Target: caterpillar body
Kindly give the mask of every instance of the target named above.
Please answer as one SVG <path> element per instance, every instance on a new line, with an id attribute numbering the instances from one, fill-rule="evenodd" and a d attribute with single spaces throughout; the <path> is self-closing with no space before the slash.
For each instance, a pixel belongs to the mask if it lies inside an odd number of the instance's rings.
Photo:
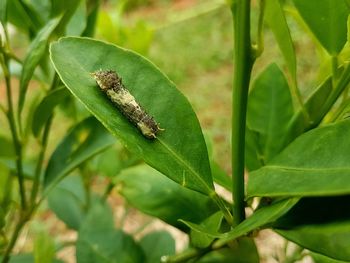
<path id="1" fill-rule="evenodd" d="M 134 97 L 127 89 L 122 82 L 122 80 L 115 71 L 111 70 L 99 70 L 91 74 L 96 81 L 101 90 L 105 93 L 110 100 L 131 123 L 136 126 L 147 139 L 155 139 L 159 131 L 165 130 L 160 128 L 158 123 L 141 107 Z"/>

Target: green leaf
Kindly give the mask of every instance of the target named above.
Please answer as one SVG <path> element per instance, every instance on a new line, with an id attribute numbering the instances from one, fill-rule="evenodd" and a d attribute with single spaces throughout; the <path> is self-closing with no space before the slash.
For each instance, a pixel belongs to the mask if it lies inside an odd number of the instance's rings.
<path id="1" fill-rule="evenodd" d="M 85 161 L 102 151 L 106 149 L 113 144 L 115 140 L 94 117 L 90 117 L 77 124 L 59 144 L 51 156 L 44 176 L 44 182 L 45 188 L 56 183 L 66 175 Z"/>
<path id="2" fill-rule="evenodd" d="M 54 241 L 51 236 L 47 233 L 45 232 L 41 232 L 36 235 L 34 245 L 34 255 L 35 261 L 36 263 L 45 262 L 50 263 L 48 262 L 53 262 L 55 255 L 55 246 Z"/>
<path id="3" fill-rule="evenodd" d="M 250 130 L 257 133 L 257 143 L 256 147 L 262 156 L 258 157 L 263 163 L 267 163 L 272 158 L 281 151 L 284 141 L 284 135 L 289 122 L 293 115 L 293 106 L 288 84 L 283 73 L 276 64 L 271 64 L 267 69 L 262 72 L 254 82 L 248 98 L 247 119 L 247 125 Z"/>
<path id="4" fill-rule="evenodd" d="M 2 0 L 0 3 L 0 21 L 2 25 L 5 25 L 7 21 L 7 0 Z"/>
<path id="5" fill-rule="evenodd" d="M 161 261 L 162 256 L 175 254 L 175 241 L 174 239 L 168 232 L 164 231 L 159 231 L 157 232 L 152 232 L 148 234 L 143 237 L 142 238 L 139 243 L 143 250 L 146 257 L 146 261 L 143 262 L 147 263 L 160 263 Z"/>
<path id="6" fill-rule="evenodd" d="M 43 23 L 41 20 L 40 16 L 35 10 L 27 1 L 15 0 L 9 0 L 11 1 L 7 1 L 7 13 L 8 21 L 14 25 L 18 28 L 23 30 L 30 34 L 34 34 L 42 27 Z"/>
<path id="7" fill-rule="evenodd" d="M 198 263 L 214 263 L 212 262 L 219 263 L 260 263 L 258 252 L 253 239 L 244 237 L 244 238 L 237 239 L 237 241 L 231 245 L 230 244 L 230 248 L 225 248 L 213 251 L 209 253 L 199 260 Z"/>
<path id="8" fill-rule="evenodd" d="M 33 75 L 35 69 L 45 55 L 50 35 L 56 27 L 60 21 L 62 17 L 56 17 L 49 21 L 38 33 L 30 45 L 29 50 L 27 54 L 23 63 L 22 74 L 21 73 L 20 86 L 19 101 L 18 103 L 19 111 L 22 111 L 29 82 Z"/>
<path id="9" fill-rule="evenodd" d="M 86 198 L 86 193 L 80 176 L 68 176 L 60 182 L 52 189 L 48 195 L 48 204 L 51 210 L 55 213 L 57 217 L 65 223 L 68 227 L 73 229 L 78 230 L 88 208 Z"/>
<path id="10" fill-rule="evenodd" d="M 320 254 L 314 253 L 310 253 L 311 257 L 313 258 L 314 262 L 319 263 L 349 263 L 349 261 L 342 261 L 333 259 Z"/>
<path id="11" fill-rule="evenodd" d="M 79 7 L 81 2 L 85 2 L 86 1 L 78 0 L 51 0 L 51 17 L 54 17 L 58 15 L 63 15 L 62 19 L 59 25 L 56 30 L 58 35 L 65 35 L 67 32 L 67 28 L 69 23 Z"/>
<path id="12" fill-rule="evenodd" d="M 293 198 L 280 201 L 264 207 L 260 208 L 253 213 L 253 215 L 248 218 L 241 223 L 232 230 L 228 232 L 224 233 L 220 233 L 216 231 L 211 231 L 200 225 L 192 223 L 187 221 L 181 220 L 184 223 L 189 227 L 194 230 L 208 235 L 215 238 L 221 238 L 214 243 L 214 247 L 220 247 L 224 244 L 231 240 L 233 240 L 250 232 L 261 227 L 265 226 L 274 222 L 279 218 L 286 213 L 298 202 L 299 198 Z"/>
<path id="13" fill-rule="evenodd" d="M 212 176 L 215 182 L 216 183 L 230 191 L 232 191 L 232 180 L 230 176 L 214 161 L 211 161 L 210 163 Z"/>
<path id="14" fill-rule="evenodd" d="M 259 133 L 251 130 L 250 128 L 246 126 L 245 141 L 245 165 L 248 171 L 252 171 L 257 169 L 261 167 L 263 165 L 262 160 L 261 146 L 259 145 L 259 141 L 258 139 Z"/>
<path id="15" fill-rule="evenodd" d="M 137 54 L 119 47 L 90 39 L 67 37 L 51 45 L 51 58 L 56 70 L 65 84 L 70 90 L 87 108 L 100 121 L 115 135 L 123 141 L 128 149 L 144 159 L 146 163 L 157 169 L 170 178 L 184 186 L 205 194 L 214 195 L 214 191 L 206 147 L 199 123 L 188 101 L 175 87 L 173 83 L 150 62 Z M 156 140 L 149 140 L 143 137 L 140 133 L 113 105 L 100 90 L 90 73 L 100 69 L 109 69 L 117 71 L 122 78 L 125 85 L 141 104 L 155 119 L 165 131 L 161 132 Z"/>
<path id="16" fill-rule="evenodd" d="M 315 0 L 293 0 L 295 6 L 306 23 L 323 47 L 327 50 L 330 55 L 337 55 L 341 51 L 347 40 L 347 20 L 350 10 L 349 6 L 345 2 L 344 0 L 321 0 L 323 1 Z"/>
<path id="17" fill-rule="evenodd" d="M 294 83 L 296 83 L 296 59 L 294 47 L 288 25 L 281 5 L 280 0 L 267 0 L 265 8 L 265 15 L 264 17 L 266 21 L 271 29 L 276 39 L 278 45 L 284 57 L 286 64 L 291 75 Z"/>
<path id="18" fill-rule="evenodd" d="M 67 25 L 66 30 L 66 34 L 70 36 L 80 36 L 83 32 L 86 27 L 87 20 L 86 22 L 87 12 L 86 7 L 87 3 L 84 1 L 80 1 L 80 3 L 75 12 L 70 19 Z"/>
<path id="19" fill-rule="evenodd" d="M 182 187 L 150 167 L 146 165 L 140 165 L 122 171 L 116 178 L 116 183 L 120 184 L 119 190 L 121 195 L 133 206 L 144 213 L 157 217 L 169 224 L 184 230 L 184 225 L 178 222 L 180 218 L 185 220 L 198 223 L 217 211 L 217 207 L 211 199 L 197 192 Z"/>
<path id="20" fill-rule="evenodd" d="M 299 226 L 295 228 L 282 230 L 282 229 L 274 230 L 279 234 L 287 239 L 292 241 L 308 249 L 335 259 L 341 260 L 350 261 L 350 222 L 348 219 L 347 221 L 328 223 L 329 224 L 313 225 L 305 225 Z"/>
<path id="21" fill-rule="evenodd" d="M 306 101 L 304 107 L 308 114 L 308 120 L 300 108 L 295 114 L 289 125 L 288 130 L 285 136 L 285 145 L 289 144 L 293 140 L 304 132 L 312 128 L 317 126 L 322 120 L 324 116 L 321 108 L 325 106 L 325 102 L 328 100 L 331 95 L 332 91 L 332 79 L 333 78 L 329 77 L 318 86 Z M 330 104 L 326 112 L 328 111 L 332 104 Z"/>
<path id="22" fill-rule="evenodd" d="M 201 248 L 205 248 L 207 247 L 213 242 L 214 238 L 205 234 L 205 233 L 192 229 L 190 235 L 191 245 L 194 247 Z M 204 220 L 200 223 L 201 227 L 202 227 L 212 232 L 218 232 L 222 223 L 223 215 L 221 211 L 218 211 Z"/>
<path id="23" fill-rule="evenodd" d="M 309 249 L 332 257 L 339 258 L 335 255 L 346 255 L 345 252 L 349 255 L 349 250 L 342 250 L 343 242 L 349 245 L 350 239 L 349 222 L 350 214 L 350 210 L 348 208 L 350 200 L 350 195 L 345 196 L 327 197 L 313 197 L 303 198 L 291 209 L 283 216 L 273 223 L 272 227 L 285 237 Z M 344 228 L 343 236 L 339 237 L 336 229 L 339 227 L 342 228 L 343 223 L 348 224 Z M 327 226 L 335 226 L 335 228 L 331 227 Z"/>
<path id="24" fill-rule="evenodd" d="M 77 263 L 140 263 L 144 262 L 144 257 L 142 249 L 136 244 L 132 237 L 119 230 L 115 229 L 113 220 L 112 211 L 106 205 L 96 204 L 91 210 L 82 224 L 78 234 L 78 238 L 76 248 L 76 253 Z"/>
<path id="25" fill-rule="evenodd" d="M 48 120 L 52 114 L 55 107 L 63 101 L 69 94 L 68 90 L 64 87 L 60 88 L 59 88 L 52 91 L 47 94 L 36 108 L 34 113 L 32 125 L 32 131 L 34 136 L 37 137 L 39 136 L 41 130 L 44 125 Z"/>
<path id="26" fill-rule="evenodd" d="M 313 196 L 350 194 L 350 177 L 348 176 L 350 171 L 349 161 L 350 151 L 350 142 L 349 138 L 350 130 L 350 121 L 346 120 L 335 124 L 320 128 L 315 129 L 304 134 L 299 137 L 293 142 L 272 161 L 267 165 L 251 173 L 249 177 L 247 192 L 248 197 L 259 196 Z"/>

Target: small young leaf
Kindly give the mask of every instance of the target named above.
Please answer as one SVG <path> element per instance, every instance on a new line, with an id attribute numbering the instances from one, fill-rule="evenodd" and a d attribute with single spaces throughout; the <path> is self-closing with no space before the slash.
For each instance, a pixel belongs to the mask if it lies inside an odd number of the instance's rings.
<path id="1" fill-rule="evenodd" d="M 142 238 L 139 243 L 143 250 L 146 257 L 146 259 L 145 263 L 156 263 L 161 262 L 161 258 L 164 256 L 171 255 L 175 254 L 175 241 L 174 239 L 168 232 L 164 231 L 161 231 L 157 232 L 152 232 L 148 234 L 143 237 Z"/>
<path id="2" fill-rule="evenodd" d="M 56 17 L 49 21 L 38 33 L 35 38 L 30 45 L 29 50 L 23 64 L 22 72 L 20 82 L 20 87 L 19 100 L 18 105 L 20 113 L 23 108 L 26 94 L 29 82 L 33 74 L 35 69 L 45 54 L 50 35 L 56 27 L 60 21 L 62 17 Z"/>
<path id="3" fill-rule="evenodd" d="M 217 238 L 221 238 L 214 243 L 214 247 L 220 247 L 224 244 L 231 240 L 233 240 L 265 225 L 270 224 L 274 222 L 279 218 L 285 214 L 298 202 L 299 198 L 293 198 L 291 199 L 287 199 L 273 203 L 271 205 L 260 208 L 253 213 L 253 215 L 248 218 L 241 223 L 232 230 L 228 232 L 224 233 L 219 233 L 221 232 L 211 230 L 206 228 L 201 225 L 186 221 L 180 220 L 182 222 L 192 229 L 198 232 L 204 233 L 210 237 Z"/>
<path id="4" fill-rule="evenodd" d="M 312 130 L 300 136 L 267 165 L 251 173 L 249 177 L 247 192 L 248 197 L 257 196 L 309 196 L 332 195 L 350 194 L 350 177 L 348 176 L 350 172 L 349 160 L 350 152 L 350 140 L 348 139 L 350 132 L 350 121 L 346 120 L 335 124 Z"/>
<path id="5" fill-rule="evenodd" d="M 281 151 L 284 141 L 284 134 L 293 115 L 293 108 L 291 96 L 287 82 L 283 73 L 276 64 L 271 64 L 267 69 L 262 72 L 254 82 L 248 98 L 247 119 L 247 125 L 250 130 L 257 133 L 257 139 L 256 152 L 260 152 L 259 159 L 262 159 L 263 163 L 267 163 L 272 158 Z"/>
<path id="6" fill-rule="evenodd" d="M 62 87 L 54 90 L 47 94 L 40 103 L 35 110 L 33 118 L 32 127 L 33 136 L 38 137 L 42 128 L 47 121 L 50 117 L 55 107 L 63 101 L 69 94 L 68 90 L 64 87 Z"/>
<path id="7" fill-rule="evenodd" d="M 67 37 L 51 45 L 51 59 L 62 80 L 70 90 L 107 129 L 122 140 L 128 149 L 144 159 L 147 163 L 178 183 L 184 186 L 205 194 L 214 195 L 214 190 L 206 147 L 198 120 L 186 98 L 176 89 L 173 83 L 150 62 L 136 53 L 102 42 L 85 38 Z M 165 129 L 156 139 L 152 141 L 144 138 L 140 133 L 116 108 L 99 89 L 90 74 L 100 69 L 114 70 L 121 76 L 124 84 L 130 92 L 156 121 Z"/>
<path id="8" fill-rule="evenodd" d="M 311 256 L 314 261 L 314 262 L 319 263 L 347 263 L 350 261 L 342 261 L 330 258 L 323 255 L 311 252 L 310 254 Z"/>
<path id="9" fill-rule="evenodd" d="M 116 141 L 94 117 L 90 117 L 77 124 L 59 144 L 51 156 L 46 170 L 44 176 L 44 184 L 46 188 L 50 185 L 57 183 L 58 181 L 85 161 L 102 151 L 106 149 Z"/>
<path id="10" fill-rule="evenodd" d="M 337 55 L 341 51 L 347 40 L 347 19 L 350 12 L 350 7 L 346 4 L 344 0 L 334 1 L 336 0 L 321 0 L 323 1 L 315 0 L 293 0 L 295 6 L 304 20 L 306 22 L 310 29 L 322 45 L 328 52 L 331 55 Z"/>
<path id="11" fill-rule="evenodd" d="M 183 225 L 177 219 L 182 219 L 193 222 L 198 223 L 217 211 L 217 207 L 211 199 L 204 195 L 189 189 L 182 187 L 150 167 L 146 165 L 140 165 L 122 171 L 116 178 L 116 183 L 120 184 L 120 194 L 125 197 L 128 202 L 139 210 L 145 213 L 156 217 L 178 228 L 185 230 Z"/>
<path id="12" fill-rule="evenodd" d="M 78 239 L 76 247 L 76 253 L 77 263 L 141 263 L 145 262 L 143 252 L 139 245 L 136 244 L 132 237 L 119 230 L 115 229 L 114 226 L 112 211 L 106 205 L 100 204 L 96 204 L 90 211 L 82 224 L 78 234 Z"/>
<path id="13" fill-rule="evenodd" d="M 213 242 L 214 238 L 209 236 L 202 232 L 197 231 L 193 229 L 192 229 L 190 234 L 191 244 L 193 246 L 199 248 L 205 248 L 207 247 Z M 204 228 L 210 231 L 217 232 L 219 231 L 222 222 L 223 216 L 222 212 L 218 211 L 212 215 L 201 222 L 200 225 Z"/>

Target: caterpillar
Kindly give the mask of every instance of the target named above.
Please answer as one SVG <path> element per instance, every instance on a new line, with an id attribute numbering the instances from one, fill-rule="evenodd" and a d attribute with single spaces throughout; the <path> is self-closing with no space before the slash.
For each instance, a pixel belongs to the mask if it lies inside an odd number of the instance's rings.
<path id="1" fill-rule="evenodd" d="M 144 110 L 136 100 L 133 95 L 129 92 L 122 82 L 122 80 L 115 71 L 111 70 L 101 70 L 91 73 L 92 76 L 96 81 L 99 87 L 107 96 L 110 100 L 131 123 L 138 128 L 142 135 L 148 139 L 155 139 L 157 134 L 165 129 L 160 128 L 158 123 Z"/>

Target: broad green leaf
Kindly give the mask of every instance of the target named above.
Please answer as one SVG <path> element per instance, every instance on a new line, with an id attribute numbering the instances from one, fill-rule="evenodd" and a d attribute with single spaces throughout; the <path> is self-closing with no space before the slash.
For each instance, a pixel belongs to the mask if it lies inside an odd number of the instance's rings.
<path id="1" fill-rule="evenodd" d="M 265 11 L 265 15 L 264 17 L 266 21 L 271 29 L 275 37 L 279 47 L 284 57 L 286 64 L 291 75 L 294 83 L 296 83 L 296 59 L 294 47 L 292 40 L 287 22 L 281 5 L 280 0 L 266 0 Z"/>
<path id="2" fill-rule="evenodd" d="M 342 221 L 325 224 L 315 225 L 302 225 L 294 228 L 288 229 L 279 229 L 275 231 L 287 239 L 292 241 L 310 250 L 327 256 L 336 259 L 341 260 L 350 261 L 350 220 Z"/>
<path id="3" fill-rule="evenodd" d="M 296 8 L 310 29 L 322 45 L 328 52 L 331 55 L 337 55 L 341 51 L 347 40 L 347 19 L 350 12 L 350 9 L 344 0 L 307 0 L 309 1 L 301 0 L 293 0 Z"/>
<path id="4" fill-rule="evenodd" d="M 66 175 L 85 161 L 114 144 L 115 140 L 95 118 L 90 117 L 77 124 L 59 144 L 51 156 L 44 176 L 44 181 L 45 187 L 56 183 Z"/>
<path id="5" fill-rule="evenodd" d="M 253 239 L 249 238 L 240 238 L 232 245 L 230 245 L 230 248 L 224 248 L 210 252 L 198 261 L 198 263 L 256 263 L 260 263 L 258 252 Z"/>
<path id="6" fill-rule="evenodd" d="M 36 234 L 34 244 L 34 255 L 35 263 L 47 262 L 48 263 L 53 262 L 55 255 L 55 245 L 54 241 L 51 236 L 47 233 L 46 232 L 43 232 Z"/>
<path id="7" fill-rule="evenodd" d="M 46 52 L 49 39 L 49 37 L 60 21 L 62 17 L 56 17 L 49 21 L 38 33 L 30 45 L 29 50 L 24 60 L 20 82 L 20 89 L 18 106 L 20 111 L 22 111 L 29 82 L 33 75 L 35 69 L 41 60 L 44 56 Z"/>
<path id="8" fill-rule="evenodd" d="M 161 231 L 157 232 L 152 232 L 148 234 L 143 237 L 142 238 L 139 243 L 142 248 L 146 258 L 146 262 L 145 260 L 144 263 L 160 263 L 163 256 L 176 254 L 175 253 L 175 241 L 174 239 L 168 232 L 164 231 Z"/>
<path id="9" fill-rule="evenodd" d="M 96 204 L 90 211 L 82 224 L 78 234 L 78 238 L 76 248 L 76 253 L 77 263 L 144 263 L 144 255 L 142 250 L 135 242 L 132 237 L 119 230 L 115 229 L 114 226 L 112 211 L 106 205 Z"/>
<path id="10" fill-rule="evenodd" d="M 350 201 L 350 195 L 345 196 L 321 197 L 307 197 L 303 198 L 291 209 L 283 216 L 278 219 L 273 225 L 274 228 L 282 229 L 286 229 L 296 227 L 302 225 L 329 224 L 328 223 L 348 220 L 350 217 L 350 209 L 346 209 Z"/>
<path id="11" fill-rule="evenodd" d="M 5 25 L 7 21 L 7 0 L 2 0 L 0 3 L 0 23 L 3 25 Z"/>
<path id="12" fill-rule="evenodd" d="M 86 194 L 81 177 L 79 176 L 68 176 L 56 185 L 50 192 L 47 197 L 49 206 L 51 210 L 55 213 L 57 217 L 65 223 L 68 227 L 73 229 L 78 230 L 81 223 L 88 209 L 87 204 L 86 198 Z"/>
<path id="13" fill-rule="evenodd" d="M 232 230 L 228 232 L 224 233 L 220 233 L 216 231 L 211 231 L 200 225 L 192 223 L 187 221 L 181 220 L 185 224 L 192 229 L 196 231 L 201 232 L 215 238 L 221 238 L 214 243 L 214 247 L 220 247 L 224 244 L 231 240 L 233 240 L 250 232 L 261 227 L 265 226 L 274 222 L 279 218 L 286 213 L 298 202 L 299 198 L 293 198 L 280 201 L 264 207 L 260 208 L 253 213 L 253 215 L 248 218 L 241 223 Z"/>
<path id="14" fill-rule="evenodd" d="M 251 173 L 249 177 L 247 192 L 248 197 L 259 196 L 308 196 L 335 195 L 350 194 L 350 176 L 349 178 L 350 166 L 349 160 L 350 152 L 350 121 L 346 120 L 335 124 L 312 130 L 300 136 L 293 142 L 273 160 L 267 165 Z"/>
<path id="15" fill-rule="evenodd" d="M 268 68 L 263 71 L 254 82 L 248 98 L 247 119 L 247 125 L 250 130 L 258 133 L 257 138 L 257 144 L 255 147 L 261 151 L 262 156 L 259 156 L 263 163 L 266 163 L 278 153 L 280 152 L 283 146 L 284 140 L 283 136 L 286 130 L 288 124 L 293 115 L 293 106 L 288 84 L 283 73 L 276 64 L 271 64 Z"/>
<path id="16" fill-rule="evenodd" d="M 190 234 L 190 238 L 191 244 L 194 247 L 201 248 L 205 248 L 207 247 L 213 242 L 214 238 L 205 234 L 205 233 L 197 231 L 193 229 Z M 218 232 L 222 223 L 223 215 L 221 211 L 219 211 L 204 220 L 200 223 L 201 227 L 213 232 Z"/>
<path id="17" fill-rule="evenodd" d="M 44 125 L 48 120 L 52 114 L 55 107 L 63 101 L 69 94 L 68 90 L 64 87 L 60 88 L 52 91 L 47 94 L 36 108 L 34 112 L 32 124 L 32 131 L 34 136 L 37 137 L 39 136 L 41 130 Z"/>
<path id="18" fill-rule="evenodd" d="M 181 185 L 206 194 L 214 195 L 214 191 L 206 147 L 198 120 L 186 98 L 176 89 L 174 84 L 150 62 L 136 53 L 102 42 L 86 38 L 67 37 L 51 45 L 51 58 L 56 70 L 67 87 L 107 129 L 122 140 L 128 149 L 144 159 L 147 163 Z M 100 69 L 109 69 L 117 71 L 122 78 L 125 85 L 141 104 L 155 119 L 165 131 L 161 132 L 155 140 L 148 140 L 123 116 L 101 91 L 89 73 Z"/>
<path id="19" fill-rule="evenodd" d="M 183 219 L 192 222 L 198 223 L 217 211 L 217 207 L 211 199 L 204 195 L 186 188 L 182 187 L 150 167 L 146 165 L 140 165 L 124 170 L 116 178 L 116 183 L 120 184 L 118 188 L 122 196 L 133 206 L 144 213 L 157 217 L 171 225 L 183 229 L 185 228 L 177 219 Z"/>

